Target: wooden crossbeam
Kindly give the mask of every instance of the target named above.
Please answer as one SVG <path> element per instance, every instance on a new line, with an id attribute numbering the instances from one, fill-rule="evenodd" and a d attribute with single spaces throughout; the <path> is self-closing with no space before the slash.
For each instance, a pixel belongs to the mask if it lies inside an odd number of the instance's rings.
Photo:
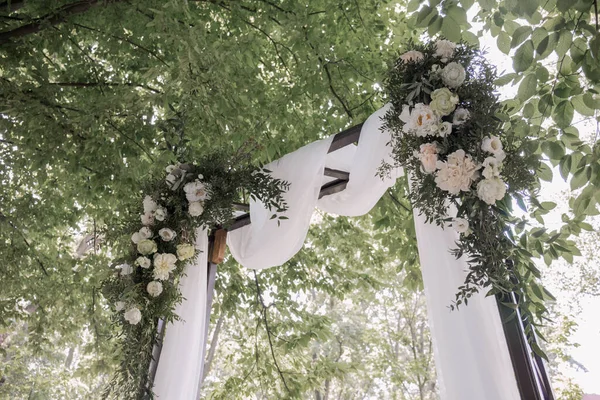
<path id="1" fill-rule="evenodd" d="M 340 192 L 346 188 L 349 178 L 349 172 L 326 168 L 323 175 L 335 178 L 335 180 L 323 185 L 319 194 L 319 199 L 325 196 Z M 358 142 L 363 124 L 361 123 L 345 130 L 335 135 L 328 151 L 330 153 L 352 144 Z M 236 217 L 227 229 L 229 231 L 237 230 L 252 223 L 251 222 L 249 213 Z M 237 203 L 233 206 L 239 210 L 243 210 L 244 205 Z"/>

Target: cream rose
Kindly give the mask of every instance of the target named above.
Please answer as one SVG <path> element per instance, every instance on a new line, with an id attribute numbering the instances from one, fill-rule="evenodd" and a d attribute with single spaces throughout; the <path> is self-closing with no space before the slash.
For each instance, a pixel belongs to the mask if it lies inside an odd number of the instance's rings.
<path id="1" fill-rule="evenodd" d="M 126 263 L 125 263 L 118 266 L 116 267 L 120 269 L 120 275 L 123 276 L 129 275 L 133 272 L 133 268 L 130 264 Z"/>
<path id="2" fill-rule="evenodd" d="M 401 55 L 400 58 L 404 63 L 417 62 L 422 61 L 424 58 L 424 54 L 421 52 L 413 50 L 411 50 Z"/>
<path id="3" fill-rule="evenodd" d="M 445 66 L 441 73 L 442 79 L 445 85 L 451 88 L 456 88 L 463 84 L 466 77 L 466 73 L 463 66 L 455 62 L 451 62 Z"/>
<path id="4" fill-rule="evenodd" d="M 119 301 L 115 303 L 115 310 L 118 312 L 122 311 L 125 307 L 126 306 L 125 302 Z"/>
<path id="5" fill-rule="evenodd" d="M 209 194 L 208 189 L 204 183 L 198 180 L 188 183 L 184 186 L 184 190 L 186 194 L 186 197 L 189 202 L 194 202 L 203 201 L 211 198 Z"/>
<path id="6" fill-rule="evenodd" d="M 158 206 L 156 202 L 151 198 L 152 197 L 148 195 L 144 197 L 143 203 L 144 213 L 150 213 L 154 212 L 157 208 Z"/>
<path id="7" fill-rule="evenodd" d="M 140 236 L 144 239 L 148 239 L 152 237 L 153 234 L 149 227 L 145 227 L 142 227 L 139 231 Z"/>
<path id="8" fill-rule="evenodd" d="M 144 238 L 139 232 L 135 232 L 131 237 L 131 239 L 134 244 L 138 244 L 141 240 L 144 240 Z"/>
<path id="9" fill-rule="evenodd" d="M 473 161 L 471 156 L 465 153 L 464 150 L 460 149 L 449 155 L 446 162 L 439 161 L 437 165 L 438 171 L 435 178 L 436 185 L 441 189 L 455 195 L 462 191 L 469 191 L 473 181 L 477 178 L 479 166 Z"/>
<path id="10" fill-rule="evenodd" d="M 154 213 L 152 212 L 148 212 L 150 213 L 145 213 L 141 215 L 141 223 L 146 226 L 153 225 L 155 221 Z"/>
<path id="11" fill-rule="evenodd" d="M 157 297 L 158 296 L 162 293 L 163 289 L 162 283 L 158 281 L 153 281 L 148 283 L 147 288 L 146 288 L 148 293 L 153 297 Z"/>
<path id="12" fill-rule="evenodd" d="M 163 207 L 159 207 L 155 210 L 154 215 L 155 219 L 159 221 L 164 221 L 167 215 L 167 212 L 165 208 Z"/>
<path id="13" fill-rule="evenodd" d="M 435 44 L 436 49 L 435 56 L 440 57 L 442 62 L 447 62 L 448 59 L 452 57 L 456 48 L 456 44 L 448 40 L 438 40 Z"/>
<path id="14" fill-rule="evenodd" d="M 135 263 L 142 268 L 147 269 L 151 266 L 151 261 L 149 258 L 142 256 L 141 256 L 137 258 Z"/>
<path id="15" fill-rule="evenodd" d="M 176 251 L 178 259 L 181 260 L 185 260 L 193 257 L 195 253 L 195 250 L 193 245 L 189 244 L 179 244 Z"/>
<path id="16" fill-rule="evenodd" d="M 448 115 L 454 111 L 457 104 L 459 100 L 459 97 L 446 88 L 437 89 L 431 93 L 431 101 L 429 105 L 432 109 L 440 115 L 444 116 Z"/>
<path id="17" fill-rule="evenodd" d="M 482 165 L 484 169 L 483 168 L 482 175 L 487 179 L 489 179 L 500 176 L 500 169 L 502 164 L 499 160 L 494 157 L 487 157 L 484 161 Z"/>
<path id="18" fill-rule="evenodd" d="M 171 241 L 177 236 L 176 232 L 168 228 L 163 228 L 159 230 L 159 235 L 163 241 L 167 241 L 165 242 Z"/>
<path id="19" fill-rule="evenodd" d="M 157 250 L 157 246 L 155 242 L 152 240 L 147 239 L 140 241 L 137 245 L 137 249 L 140 254 L 144 255 L 148 255 L 156 252 Z"/>
<path id="20" fill-rule="evenodd" d="M 479 198 L 488 204 L 492 205 L 496 203 L 496 201 L 500 200 L 505 197 L 506 191 L 506 186 L 504 182 L 496 177 L 491 179 L 484 179 L 479 182 L 477 186 L 477 194 Z"/>
<path id="21" fill-rule="evenodd" d="M 468 236 L 470 233 L 469 224 L 467 220 L 462 218 L 454 218 L 452 223 L 452 227 L 456 230 L 455 231 L 461 234 L 464 234 L 464 236 Z"/>
<path id="22" fill-rule="evenodd" d="M 142 316 L 140 311 L 137 307 L 133 307 L 131 308 L 125 312 L 124 317 L 126 321 L 133 325 L 137 325 L 141 320 Z"/>
<path id="23" fill-rule="evenodd" d="M 203 203 L 199 201 L 194 201 L 196 202 L 190 202 L 188 208 L 188 213 L 193 217 L 201 216 L 204 210 Z"/>

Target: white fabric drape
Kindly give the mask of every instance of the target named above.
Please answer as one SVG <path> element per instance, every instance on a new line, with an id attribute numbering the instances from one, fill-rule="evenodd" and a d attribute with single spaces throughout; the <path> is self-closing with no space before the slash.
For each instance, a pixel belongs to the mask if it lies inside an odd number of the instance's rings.
<path id="1" fill-rule="evenodd" d="M 231 253 L 235 259 L 247 268 L 262 269 L 280 265 L 286 262 L 301 249 L 307 234 L 312 214 L 316 205 L 321 185 L 327 152 L 331 144 L 332 137 L 327 139 L 314 142 L 269 164 L 265 168 L 271 170 L 273 176 L 287 181 L 291 183 L 290 189 L 283 195 L 288 207 L 287 212 L 283 215 L 289 218 L 278 223 L 278 219 L 271 219 L 273 212 L 265 208 L 264 204 L 254 201 L 250 201 L 250 214 L 251 224 L 231 232 L 227 235 L 227 243 Z"/>
<path id="2" fill-rule="evenodd" d="M 352 145 L 341 149 L 328 155 L 326 166 L 333 169 L 343 170 L 350 173 L 350 179 L 344 191 L 324 197 L 318 201 L 318 208 L 329 213 L 346 216 L 359 216 L 368 213 L 375 205 L 389 187 L 393 186 L 397 178 L 402 175 L 400 170 L 396 169 L 383 179 L 379 176 L 378 171 L 384 161 L 390 164 L 394 163 L 390 154 L 391 148 L 387 145 L 391 139 L 390 133 L 381 130 L 382 118 L 392 105 L 388 104 L 377 111 L 366 120 L 362 127 L 358 146 Z"/>
<path id="3" fill-rule="evenodd" d="M 434 347 L 434 354 L 441 400 L 483 399 L 488 400 L 520 400 L 512 365 L 505 338 L 497 305 L 493 297 L 486 297 L 481 292 L 471 298 L 467 306 L 462 305 L 459 310 L 451 311 L 449 307 L 459 286 L 464 283 L 467 266 L 465 259 L 457 260 L 449 251 L 458 239 L 457 233 L 451 229 L 442 229 L 436 225 L 426 223 L 424 216 L 419 216 L 418 211 L 414 211 L 414 215 L 418 248 L 424 284 L 430 330 Z"/>
<path id="4" fill-rule="evenodd" d="M 181 319 L 168 325 L 166 329 L 161 353 L 155 377 L 153 390 L 157 398 L 161 400 L 194 400 L 198 398 L 199 385 L 203 372 L 206 337 L 207 287 L 208 245 L 208 235 L 206 230 L 197 229 L 196 234 L 196 247 L 197 255 L 193 262 L 188 263 L 185 268 L 185 274 L 180 281 L 180 289 L 184 300 L 176 307 L 175 312 Z"/>
<path id="5" fill-rule="evenodd" d="M 251 225 L 229 233 L 228 244 L 233 257 L 245 267 L 257 269 L 283 264 L 299 251 L 306 236 L 314 205 L 325 211 L 340 215 L 354 216 L 366 214 L 401 174 L 397 169 L 384 181 L 376 175 L 381 162 L 390 160 L 389 134 L 380 130 L 387 105 L 372 115 L 365 123 L 357 146 L 349 146 L 327 155 L 330 141 L 315 142 L 269 165 L 275 176 L 291 183 L 291 189 L 286 198 L 290 207 L 286 214 L 290 219 L 278 226 L 261 204 L 255 202 L 250 204 Z M 471 298 L 468 305 L 453 313 L 448 308 L 459 285 L 463 283 L 467 266 L 464 260 L 456 260 L 449 252 L 457 238 L 453 231 L 425 223 L 422 217 L 416 215 L 415 220 L 418 244 L 425 287 L 430 325 L 435 347 L 434 353 L 442 400 L 507 400 L 520 399 L 498 311 L 493 298 L 486 298 L 481 295 Z M 319 187 L 332 179 L 322 177 L 324 166 L 350 172 L 349 183 L 344 191 L 318 200 Z"/>

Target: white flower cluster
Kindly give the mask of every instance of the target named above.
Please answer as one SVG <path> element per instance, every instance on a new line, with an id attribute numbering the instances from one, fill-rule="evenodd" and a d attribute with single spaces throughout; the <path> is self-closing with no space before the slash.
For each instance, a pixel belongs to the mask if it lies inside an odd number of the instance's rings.
<path id="1" fill-rule="evenodd" d="M 207 184 L 202 181 L 203 177 L 202 175 L 198 175 L 196 179 L 185 184 L 183 188 L 188 202 L 188 212 L 190 216 L 197 217 L 203 214 L 204 210 L 204 201 L 209 200 L 211 197 L 210 189 Z M 166 168 L 168 174 L 166 178 L 167 185 L 173 190 L 177 190 L 184 181 L 186 177 L 187 173 L 186 169 L 181 166 L 183 165 L 171 165 Z"/>
<path id="2" fill-rule="evenodd" d="M 143 203 L 144 213 L 141 217 L 143 227 L 138 231 L 132 234 L 131 240 L 136 246 L 138 256 L 135 261 L 135 266 L 125 263 L 117 266 L 120 276 L 124 277 L 133 273 L 136 267 L 148 270 L 152 268 L 152 276 L 154 280 L 147 284 L 146 291 L 152 297 L 158 297 L 163 291 L 163 281 L 169 280 L 171 274 L 176 268 L 176 262 L 192 258 L 196 252 L 193 245 L 185 243 L 177 244 L 176 249 L 176 254 L 168 253 L 159 253 L 157 240 L 164 242 L 171 242 L 177 238 L 176 231 L 165 226 L 157 231 L 159 235 L 155 236 L 149 225 L 154 225 L 156 221 L 164 222 L 168 214 L 166 208 L 161 206 L 150 196 L 145 196 Z M 134 325 L 141 321 L 142 315 L 139 306 L 131 305 L 124 314 L 125 320 Z M 200 185 L 195 184 L 190 192 L 190 197 L 207 199 L 207 192 L 201 193 Z M 125 302 L 120 301 L 115 304 L 116 311 L 123 311 L 127 306 Z"/>
<path id="3" fill-rule="evenodd" d="M 432 78 L 431 82 L 441 82 L 442 86 L 432 89 L 429 104 L 420 103 L 403 105 L 399 118 L 403 123 L 403 133 L 420 137 L 433 137 L 446 138 L 470 119 L 469 110 L 460 106 L 460 99 L 455 90 L 465 83 L 466 75 L 465 67 L 453 59 L 457 45 L 449 40 L 439 40 L 434 44 L 433 65 L 429 73 Z M 420 161 L 422 171 L 427 174 L 433 174 L 436 185 L 441 189 L 453 195 L 470 191 L 476 182 L 477 196 L 491 206 L 506 195 L 506 185 L 500 175 L 505 154 L 500 139 L 495 136 L 489 136 L 482 141 L 481 149 L 488 154 L 481 165 L 461 148 L 446 156 L 446 161 L 439 160 L 444 148 L 437 141 L 421 144 L 419 150 L 414 153 L 416 158 Z M 422 52 L 411 50 L 399 57 L 404 64 L 417 63 L 430 64 Z M 471 233 L 467 219 L 455 218 L 452 225 L 456 231 L 466 236 Z"/>

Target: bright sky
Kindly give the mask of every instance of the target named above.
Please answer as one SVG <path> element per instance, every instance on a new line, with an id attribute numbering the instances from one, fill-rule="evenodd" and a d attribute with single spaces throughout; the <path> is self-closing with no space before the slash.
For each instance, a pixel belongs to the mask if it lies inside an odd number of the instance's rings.
<path id="1" fill-rule="evenodd" d="M 600 394 L 600 313 L 600 298 L 578 296 L 582 311 L 577 317 L 578 327 L 572 341 L 581 345 L 571 352 L 574 360 L 583 365 L 588 372 L 581 369 L 569 368 L 564 370 L 565 375 L 572 377 L 575 382 L 581 386 L 585 393 L 591 394 L 595 393 Z M 550 214 L 545 217 L 548 227 L 557 226 L 561 223 L 561 214 L 569 210 L 559 194 L 568 191 L 568 185 L 562 179 L 555 168 L 553 183 L 547 183 L 543 186 L 541 195 L 544 199 L 555 201 L 559 206 Z M 500 74 L 513 72 L 511 58 L 497 49 L 496 39 L 487 34 L 480 39 L 481 46 L 488 51 L 489 59 L 493 65 L 501 66 L 498 71 Z M 548 288 L 557 298 L 559 306 L 565 308 L 569 307 L 572 294 L 561 290 L 551 282 L 547 282 Z M 577 126 L 582 134 L 589 133 L 595 130 L 595 124 L 582 124 Z M 506 90 L 504 88 L 501 97 L 510 98 L 516 95 L 517 87 Z M 568 273 L 570 267 L 566 264 L 561 266 L 564 272 Z M 475 7 L 469 13 L 470 20 L 476 14 Z M 548 269 L 542 260 L 540 264 L 541 269 Z M 583 117 L 576 115 L 574 121 L 579 121 Z M 472 30 L 475 34 L 479 27 L 475 26 Z M 600 264 L 595 267 L 600 269 Z"/>

